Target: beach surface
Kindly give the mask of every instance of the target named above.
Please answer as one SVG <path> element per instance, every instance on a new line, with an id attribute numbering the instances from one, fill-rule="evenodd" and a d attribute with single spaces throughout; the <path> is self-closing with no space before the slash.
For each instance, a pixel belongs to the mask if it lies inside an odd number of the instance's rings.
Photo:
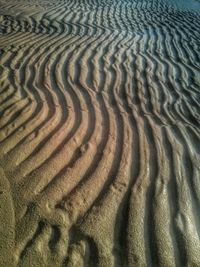
<path id="1" fill-rule="evenodd" d="M 200 0 L 26 0 L 0 0 L 0 267 L 187 267 L 200 267 Z"/>

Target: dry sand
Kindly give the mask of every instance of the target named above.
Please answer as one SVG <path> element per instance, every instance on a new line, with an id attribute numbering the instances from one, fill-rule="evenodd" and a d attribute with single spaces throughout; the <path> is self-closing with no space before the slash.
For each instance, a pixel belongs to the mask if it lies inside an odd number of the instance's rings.
<path id="1" fill-rule="evenodd" d="M 200 1 L 193 0 L 21 0 L 0 0 L 0 267 L 79 267 L 83 266 L 100 267 L 146 267 L 200 266 Z"/>

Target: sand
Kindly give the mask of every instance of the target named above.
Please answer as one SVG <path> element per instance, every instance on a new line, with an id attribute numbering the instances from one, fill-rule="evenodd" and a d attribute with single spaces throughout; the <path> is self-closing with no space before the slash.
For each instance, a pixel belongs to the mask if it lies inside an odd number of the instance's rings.
<path id="1" fill-rule="evenodd" d="M 200 0 L 19 0 L 0 0 L 0 267 L 7 267 L 91 267 L 147 267 L 200 266 Z"/>

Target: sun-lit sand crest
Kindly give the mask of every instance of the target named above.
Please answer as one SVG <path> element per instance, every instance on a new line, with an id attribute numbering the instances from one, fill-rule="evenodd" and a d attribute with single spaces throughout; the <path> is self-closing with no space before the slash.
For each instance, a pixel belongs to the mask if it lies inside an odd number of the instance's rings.
<path id="1" fill-rule="evenodd" d="M 128 266 L 144 267 L 200 266 L 200 89 L 200 1 L 194 0 L 112 0 L 22 0 L 18 1 L 0 0 L 0 267 L 31 267 Z"/>

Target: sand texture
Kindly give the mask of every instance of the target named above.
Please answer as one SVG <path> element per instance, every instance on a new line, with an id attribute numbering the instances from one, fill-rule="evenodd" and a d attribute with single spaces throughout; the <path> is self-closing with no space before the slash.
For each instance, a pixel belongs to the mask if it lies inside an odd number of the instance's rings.
<path id="1" fill-rule="evenodd" d="M 200 0 L 11 0 L 0 0 L 0 267 L 175 267 L 200 267 Z"/>

